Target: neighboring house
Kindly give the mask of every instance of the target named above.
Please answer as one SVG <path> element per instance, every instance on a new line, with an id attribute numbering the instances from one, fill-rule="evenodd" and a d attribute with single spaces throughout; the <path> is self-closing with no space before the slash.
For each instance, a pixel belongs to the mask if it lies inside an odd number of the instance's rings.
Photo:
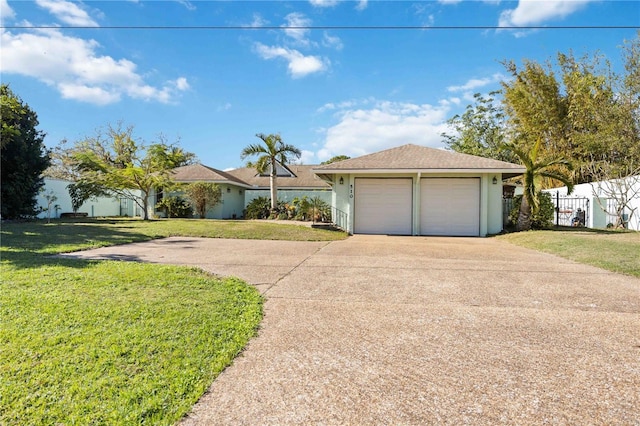
<path id="1" fill-rule="evenodd" d="M 222 194 L 221 202 L 207 212 L 207 218 L 218 219 L 226 219 L 241 218 L 248 203 L 260 196 L 270 198 L 270 181 L 269 174 L 259 175 L 254 168 L 247 167 L 225 171 L 218 170 L 201 164 L 193 164 L 174 169 L 171 173 L 172 180 L 178 183 L 189 183 L 198 181 L 216 183 L 221 188 Z M 279 165 L 277 182 L 278 190 L 278 199 L 290 203 L 294 198 L 306 196 L 310 198 L 318 196 L 326 202 L 331 203 L 331 186 L 315 175 L 312 170 L 316 166 L 300 165 L 293 165 L 283 166 Z M 154 206 L 165 195 L 179 195 L 179 193 L 165 194 L 159 190 L 149 204 Z M 155 214 L 162 214 L 156 210 Z"/>
<path id="2" fill-rule="evenodd" d="M 179 183 L 208 182 L 218 184 L 221 190 L 222 196 L 220 202 L 213 208 L 208 211 L 206 218 L 225 219 L 239 218 L 243 217 L 245 190 L 251 187 L 250 186 L 226 172 L 222 171 L 200 164 L 194 164 L 176 168 L 171 171 L 171 178 L 174 182 Z M 166 195 L 180 195 L 179 192 L 169 194 L 165 194 L 161 190 L 157 191 L 150 204 L 154 206 Z M 161 215 L 161 212 L 156 210 L 155 215 Z"/>
<path id="3" fill-rule="evenodd" d="M 306 196 L 310 198 L 318 197 L 329 204 L 331 201 L 331 186 L 326 182 L 319 178 L 312 170 L 318 166 L 308 165 L 289 165 L 283 166 L 278 163 L 277 176 L 278 200 L 290 203 L 296 197 L 300 198 Z M 258 174 L 254 168 L 246 167 L 228 171 L 228 173 L 251 186 L 251 189 L 246 191 L 245 202 L 245 206 L 254 199 L 260 197 L 265 197 L 270 198 L 270 169 L 264 174 Z"/>
<path id="4" fill-rule="evenodd" d="M 512 163 L 409 144 L 395 148 L 314 168 L 314 172 L 332 185 L 332 206 L 337 224 L 351 233 L 376 234 L 468 236 L 482 236 L 498 233 L 503 229 L 502 200 L 503 195 L 502 180 L 525 173 L 524 167 Z"/>
<path id="5" fill-rule="evenodd" d="M 544 190 L 554 197 L 557 195 L 561 197 L 580 198 L 588 200 L 585 204 L 588 209 L 586 215 L 587 221 L 586 226 L 590 228 L 605 228 L 610 224 L 615 226 L 619 218 L 614 214 L 619 201 L 623 199 L 628 202 L 621 211 L 628 229 L 640 230 L 640 174 L 623 179 L 588 183 L 575 185 L 572 193 L 567 196 L 567 186 Z"/>
<path id="6" fill-rule="evenodd" d="M 45 177 L 43 189 L 37 196 L 38 207 L 42 209 L 47 209 L 48 205 L 46 195 L 54 195 L 56 199 L 51 206 L 51 212 L 45 211 L 41 212 L 37 217 L 42 218 L 58 218 L 63 213 L 69 213 L 73 212 L 71 199 L 67 186 L 73 182 L 65 180 Z M 80 213 L 86 213 L 88 217 L 107 216 L 140 216 L 139 211 L 135 207 L 135 203 L 128 200 L 122 200 L 112 197 L 92 197 L 83 204 L 78 211 Z"/>

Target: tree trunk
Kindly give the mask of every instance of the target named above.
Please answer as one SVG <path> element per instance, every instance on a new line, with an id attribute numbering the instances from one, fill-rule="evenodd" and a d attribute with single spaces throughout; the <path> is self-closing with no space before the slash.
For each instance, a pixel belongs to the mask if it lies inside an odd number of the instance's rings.
<path id="1" fill-rule="evenodd" d="M 270 176 L 270 182 L 271 204 L 271 208 L 272 212 L 275 212 L 277 208 L 277 170 L 276 166 L 272 163 L 272 172 Z"/>
<path id="2" fill-rule="evenodd" d="M 147 197 L 144 197 L 143 200 L 143 220 L 149 220 L 148 211 L 148 201 Z"/>
<path id="3" fill-rule="evenodd" d="M 520 207 L 516 228 L 517 231 L 526 231 L 531 229 L 531 216 L 532 214 L 531 207 L 525 196 L 523 196 L 522 201 Z"/>

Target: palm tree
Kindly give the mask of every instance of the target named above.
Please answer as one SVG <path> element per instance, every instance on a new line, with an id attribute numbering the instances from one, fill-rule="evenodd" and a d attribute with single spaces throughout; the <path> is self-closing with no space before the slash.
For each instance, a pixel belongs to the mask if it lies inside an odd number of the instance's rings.
<path id="1" fill-rule="evenodd" d="M 512 151 L 520 160 L 525 168 L 523 187 L 524 192 L 519 212 L 516 228 L 519 231 L 527 230 L 531 229 L 531 222 L 532 214 L 537 212 L 540 204 L 539 199 L 540 184 L 543 178 L 550 178 L 561 182 L 567 186 L 569 195 L 573 190 L 573 183 L 568 175 L 559 170 L 558 166 L 572 170 L 572 165 L 568 160 L 561 158 L 549 158 L 538 160 L 538 154 L 541 144 L 541 139 L 539 139 L 529 151 L 524 150 L 512 143 L 505 145 L 505 149 Z"/>
<path id="2" fill-rule="evenodd" d="M 279 134 L 271 134 L 267 135 L 260 133 L 255 135 L 262 140 L 263 144 L 251 144 L 243 149 L 241 153 L 241 160 L 251 156 L 259 156 L 256 162 L 250 164 L 257 169 L 258 173 L 263 174 L 270 170 L 271 209 L 275 212 L 277 205 L 277 164 L 284 166 L 288 163 L 290 158 L 300 158 L 302 152 L 293 145 L 285 144 L 282 140 Z"/>

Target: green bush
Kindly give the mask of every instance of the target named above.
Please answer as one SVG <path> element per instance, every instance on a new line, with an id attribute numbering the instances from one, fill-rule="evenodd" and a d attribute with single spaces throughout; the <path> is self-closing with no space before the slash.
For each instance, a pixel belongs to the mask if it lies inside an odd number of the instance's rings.
<path id="1" fill-rule="evenodd" d="M 270 217 L 271 202 L 269 198 L 265 197 L 257 197 L 250 202 L 247 206 L 245 212 L 245 219 L 266 219 Z"/>
<path id="2" fill-rule="evenodd" d="M 250 219 L 269 219 L 310 221 L 323 222 L 330 222 L 331 218 L 331 208 L 327 203 L 318 197 L 310 199 L 306 196 L 293 198 L 291 205 L 282 201 L 278 201 L 275 211 L 271 211 L 271 200 L 266 197 L 259 197 L 251 201 L 247 206 L 245 212 L 245 218 Z"/>
<path id="3" fill-rule="evenodd" d="M 193 216 L 193 209 L 190 203 L 184 199 L 178 196 L 170 196 L 164 198 L 158 203 L 156 204 L 155 208 L 164 212 L 166 217 L 171 218 L 189 218 Z"/>
<path id="4" fill-rule="evenodd" d="M 531 223 L 532 229 L 543 229 L 551 227 L 553 223 L 555 206 L 554 206 L 551 195 L 545 192 L 539 192 L 538 195 L 540 202 L 539 208 L 537 212 L 532 212 Z M 509 214 L 509 221 L 511 225 L 516 225 L 518 218 L 523 195 L 519 195 L 513 198 L 512 207 Z"/>
<path id="5" fill-rule="evenodd" d="M 331 210 L 330 205 L 317 196 L 310 199 L 306 195 L 301 198 L 295 197 L 292 202 L 295 209 L 294 219 L 305 221 L 328 222 L 331 220 Z"/>

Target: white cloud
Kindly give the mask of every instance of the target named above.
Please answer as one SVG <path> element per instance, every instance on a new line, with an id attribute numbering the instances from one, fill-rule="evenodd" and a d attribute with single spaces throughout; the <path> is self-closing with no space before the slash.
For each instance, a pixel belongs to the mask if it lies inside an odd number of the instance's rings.
<path id="1" fill-rule="evenodd" d="M 309 0 L 309 2 L 312 6 L 317 7 L 332 7 L 336 6 L 339 2 L 339 0 Z"/>
<path id="2" fill-rule="evenodd" d="M 8 4 L 7 0 L 0 0 L 0 23 L 2 23 L 7 19 L 11 19 L 15 18 L 15 14 L 13 10 Z"/>
<path id="3" fill-rule="evenodd" d="M 298 164 L 306 165 L 311 164 L 317 164 L 316 155 L 313 151 L 305 150 L 301 150 L 301 157 L 295 162 Z"/>
<path id="4" fill-rule="evenodd" d="M 269 24 L 269 21 L 265 19 L 258 13 L 254 13 L 253 15 L 253 19 L 250 25 L 249 26 L 253 28 L 259 28 Z"/>
<path id="5" fill-rule="evenodd" d="M 468 80 L 465 84 L 456 86 L 450 86 L 446 89 L 451 92 L 465 92 L 474 90 L 492 84 L 505 80 L 505 76 L 499 73 L 496 73 L 491 76 L 484 78 L 475 78 Z"/>
<path id="6" fill-rule="evenodd" d="M 367 100 L 365 108 L 355 108 L 351 107 L 337 111 L 338 123 L 327 129 L 323 146 L 316 154 L 317 160 L 322 161 L 337 155 L 348 155 L 353 157 L 408 143 L 437 147 L 442 145 L 441 133 L 449 129 L 445 123 L 450 107 L 448 103 L 442 103 L 436 106 L 425 104 L 419 104 L 383 101 L 375 101 L 371 107 L 366 107 L 371 100 Z"/>
<path id="7" fill-rule="evenodd" d="M 0 72 L 10 74 L 19 74 L 35 78 L 57 89 L 64 98 L 102 105 L 117 102 L 124 95 L 132 98 L 167 103 L 173 100 L 177 92 L 186 90 L 190 87 L 185 77 L 181 77 L 158 87 L 147 84 L 136 70 L 137 65 L 126 58 L 117 60 L 109 56 L 101 56 L 96 52 L 100 47 L 98 42 L 65 35 L 58 29 L 41 30 L 16 34 L 6 31 L 1 32 Z"/>
<path id="8" fill-rule="evenodd" d="M 189 89 L 191 87 L 190 86 L 186 78 L 182 77 L 180 77 L 175 81 L 175 85 L 177 89 L 181 91 L 185 91 Z"/>
<path id="9" fill-rule="evenodd" d="M 220 105 L 215 109 L 219 112 L 226 111 L 232 108 L 232 104 L 228 102 L 222 105 Z"/>
<path id="10" fill-rule="evenodd" d="M 99 105 L 105 105 L 119 101 L 121 97 L 120 93 L 116 92 L 111 92 L 100 87 L 92 87 L 80 84 L 61 82 L 57 87 L 63 98 L 77 100 Z"/>
<path id="11" fill-rule="evenodd" d="M 293 12 L 285 16 L 286 24 L 282 25 L 284 33 L 293 39 L 297 42 L 303 45 L 308 45 L 309 41 L 306 37 L 310 30 L 307 27 L 311 25 L 311 19 L 306 18 L 304 14 L 296 12 Z"/>
<path id="12" fill-rule="evenodd" d="M 445 4 L 449 4 L 449 5 L 453 4 L 457 4 L 463 1 L 464 0 L 438 0 L 439 3 Z"/>
<path id="13" fill-rule="evenodd" d="M 338 36 L 333 36 L 329 35 L 326 31 L 323 34 L 323 40 L 322 42 L 323 46 L 333 48 L 337 50 L 342 50 L 344 46 L 341 40 Z"/>
<path id="14" fill-rule="evenodd" d="M 89 27 L 98 26 L 98 23 L 92 19 L 86 11 L 79 7 L 79 3 L 72 2 L 64 0 L 36 0 L 37 5 L 55 16 L 55 17 L 67 25 Z"/>
<path id="15" fill-rule="evenodd" d="M 357 10 L 361 11 L 367 8 L 368 4 L 368 0 L 359 0 L 357 5 L 356 6 L 356 10 Z"/>
<path id="16" fill-rule="evenodd" d="M 328 60 L 314 56 L 306 56 L 296 50 L 283 47 L 272 46 L 267 46 L 257 42 L 254 46 L 258 54 L 264 59 L 282 58 L 288 61 L 288 68 L 289 72 L 293 78 L 299 78 L 314 73 L 324 71 L 328 66 Z"/>
<path id="17" fill-rule="evenodd" d="M 543 22 L 555 19 L 561 19 L 581 9 L 588 3 L 595 0 L 557 0 L 553 1 L 549 0 L 520 0 L 516 9 L 509 9 L 502 12 L 499 19 L 499 27 L 514 27 L 536 25 L 542 24 Z"/>
<path id="18" fill-rule="evenodd" d="M 175 0 L 179 3 L 185 7 L 186 9 L 191 11 L 196 10 L 196 7 L 191 1 L 187 0 Z"/>

